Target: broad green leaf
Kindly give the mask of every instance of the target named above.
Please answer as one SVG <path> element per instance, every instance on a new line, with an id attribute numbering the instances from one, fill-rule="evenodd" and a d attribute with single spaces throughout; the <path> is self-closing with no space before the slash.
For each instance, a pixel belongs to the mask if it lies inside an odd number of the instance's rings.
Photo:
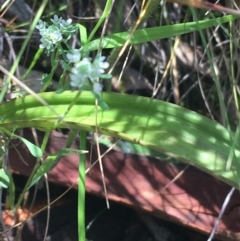
<path id="1" fill-rule="evenodd" d="M 98 131 L 101 133 L 130 141 L 147 147 L 188 163 L 216 177 L 237 188 L 239 181 L 237 176 L 235 163 L 240 160 L 240 140 L 237 141 L 235 151 L 234 149 L 236 159 L 233 163 L 231 170 L 226 171 L 226 163 L 232 144 L 229 131 L 221 125 L 199 114 L 176 105 L 153 99 L 143 97 L 112 93 L 103 93 L 101 97 L 104 102 L 108 105 L 109 109 L 105 111 L 98 107 L 97 110 L 97 120 L 95 110 L 95 99 L 91 92 L 83 92 L 66 115 L 63 121 L 59 123 L 58 127 L 77 129 L 89 131 L 95 131 L 96 120 L 98 127 Z M 0 128 L 10 130 L 16 125 L 20 128 L 27 127 L 34 127 L 40 129 L 45 129 L 56 128 L 55 124 L 61 115 L 65 113 L 69 105 L 77 95 L 74 93 L 66 91 L 60 95 L 53 93 L 43 93 L 39 96 L 44 99 L 55 111 L 59 115 L 57 117 L 49 107 L 44 106 L 31 96 L 16 99 L 1 105 L 0 110 L 1 116 L 5 119 L 0 123 Z"/>

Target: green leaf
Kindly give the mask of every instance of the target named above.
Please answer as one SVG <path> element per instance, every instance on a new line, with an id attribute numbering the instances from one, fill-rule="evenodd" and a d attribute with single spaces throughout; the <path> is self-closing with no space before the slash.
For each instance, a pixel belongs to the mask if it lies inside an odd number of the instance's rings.
<path id="1" fill-rule="evenodd" d="M 82 150 L 78 150 L 69 148 L 65 148 L 61 150 L 52 155 L 48 156 L 41 166 L 39 168 L 36 173 L 35 173 L 29 186 L 29 188 L 35 184 L 42 178 L 44 174 L 52 170 L 57 164 L 60 160 L 62 156 L 67 155 L 77 154 L 78 155 L 83 153 L 87 153 L 87 151 Z"/>
<path id="2" fill-rule="evenodd" d="M 13 209 L 14 211 L 15 197 L 15 185 L 13 180 L 12 175 L 10 171 L 11 170 L 6 170 L 6 174 L 7 174 L 9 178 L 8 193 L 7 203 L 12 211 Z"/>
<path id="3" fill-rule="evenodd" d="M 42 76 L 41 85 L 45 85 L 51 78 L 51 75 L 49 74 L 43 74 Z"/>
<path id="4" fill-rule="evenodd" d="M 67 91 L 59 95 L 51 92 L 39 94 L 55 111 L 58 115 L 54 114 L 50 108 L 41 104 L 33 96 L 28 96 L 4 103 L 0 107 L 1 116 L 5 119 L 0 124 L 0 129 L 5 130 L 11 130 L 16 124 L 19 128 L 30 127 L 34 127 L 38 129 L 65 128 L 71 128 L 77 130 L 95 131 L 96 120 L 99 132 L 111 136 L 127 140 L 147 147 L 195 166 L 200 169 L 237 188 L 239 182 L 236 169 L 236 161 L 240 161 L 240 139 L 237 140 L 234 151 L 236 159 L 228 172 L 226 169 L 226 162 L 232 147 L 232 143 L 229 131 L 221 125 L 199 114 L 176 105 L 158 100 L 137 96 L 132 96 L 114 93 L 102 93 L 101 98 L 110 109 L 104 110 L 99 107 L 97 109 L 97 119 L 96 115 L 95 99 L 91 92 L 82 92 L 80 96 L 76 99 L 76 93 Z M 67 113 L 63 120 L 55 126 L 56 120 L 68 110 L 69 105 L 74 99 L 74 104 Z"/>
<path id="5" fill-rule="evenodd" d="M 111 79 L 112 77 L 112 75 L 110 74 L 102 74 L 101 73 L 100 78 L 105 79 Z"/>
<path id="6" fill-rule="evenodd" d="M 8 187 L 10 183 L 10 179 L 6 172 L 2 169 L 4 168 L 1 168 L 0 171 L 0 187 L 5 188 L 7 188 Z"/>
<path id="7" fill-rule="evenodd" d="M 87 31 L 86 27 L 80 24 L 77 24 L 78 28 L 79 28 L 80 38 L 81 44 L 84 45 L 87 41 Z"/>
<path id="8" fill-rule="evenodd" d="M 135 31 L 133 36 L 131 40 L 130 39 L 130 44 L 139 44 L 161 39 L 168 38 L 196 31 L 200 29 L 204 29 L 212 27 L 221 24 L 232 21 L 239 18 L 239 16 L 227 15 L 228 16 L 221 17 L 214 19 L 208 19 L 196 22 L 190 22 L 171 25 L 161 26 L 150 28 L 146 28 Z M 120 47 L 124 45 L 126 41 L 129 37 L 129 32 L 120 32 L 122 33 L 111 34 L 113 35 L 106 36 L 102 39 L 97 39 L 90 42 L 84 45 L 81 50 L 84 51 L 90 51 L 97 50 L 101 42 L 103 49 Z"/>
<path id="9" fill-rule="evenodd" d="M 25 144 L 32 155 L 38 158 L 42 157 L 42 153 L 43 154 L 41 149 L 37 146 L 32 143 L 26 139 L 20 136 L 17 135 L 13 135 L 16 137 L 21 140 Z"/>

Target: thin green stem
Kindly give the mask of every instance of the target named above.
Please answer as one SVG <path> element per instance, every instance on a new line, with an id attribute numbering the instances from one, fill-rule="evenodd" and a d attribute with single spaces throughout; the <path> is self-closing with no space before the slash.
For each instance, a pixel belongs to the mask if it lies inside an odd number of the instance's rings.
<path id="1" fill-rule="evenodd" d="M 66 111 L 62 115 L 56 122 L 55 126 L 57 127 L 60 122 L 64 120 L 64 119 L 71 109 L 77 102 L 81 94 L 81 91 L 78 91 L 71 103 L 69 104 Z"/>
<path id="2" fill-rule="evenodd" d="M 222 92 L 221 87 L 218 76 L 216 74 L 214 66 L 212 59 L 213 59 L 209 50 L 208 47 L 205 37 L 201 28 L 199 24 L 198 29 L 199 33 L 205 49 L 206 49 L 207 58 L 208 58 L 211 70 L 213 75 L 213 79 L 216 86 L 217 91 L 220 105 L 220 109 L 223 117 L 224 123 L 224 124 L 229 131 L 230 134 L 231 130 L 228 117 L 227 114 L 226 107 L 224 102 L 224 98 Z M 190 8 L 195 22 L 196 22 L 197 26 L 199 23 L 195 10 L 192 8 Z"/>
<path id="3" fill-rule="evenodd" d="M 91 41 L 94 36 L 96 32 L 99 28 L 103 22 L 107 17 L 111 8 L 111 7 L 113 0 L 107 0 L 107 2 L 105 6 L 105 8 L 101 17 L 95 26 L 88 38 L 87 43 Z"/>
<path id="4" fill-rule="evenodd" d="M 41 88 L 41 92 L 44 92 L 51 83 L 51 81 L 56 70 L 58 66 L 60 53 L 59 48 L 61 47 L 58 47 L 56 51 L 56 53 L 54 59 L 52 55 L 52 61 L 51 59 L 52 64 L 52 68 L 50 74 L 47 75 L 47 80 L 42 89 Z"/>
<path id="5" fill-rule="evenodd" d="M 86 160 L 86 154 L 82 153 L 84 154 L 80 154 L 79 171 L 78 193 L 78 229 L 79 241 L 85 241 L 86 239 L 85 220 L 85 180 Z M 86 150 L 86 138 L 87 132 L 85 131 L 81 131 L 80 134 L 80 150 Z"/>

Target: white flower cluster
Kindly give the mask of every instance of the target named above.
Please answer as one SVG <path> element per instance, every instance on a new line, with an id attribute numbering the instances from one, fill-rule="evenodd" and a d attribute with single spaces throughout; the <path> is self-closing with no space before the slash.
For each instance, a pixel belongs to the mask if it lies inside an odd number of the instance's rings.
<path id="1" fill-rule="evenodd" d="M 40 19 L 36 27 L 39 31 L 42 37 L 41 42 L 40 48 L 45 49 L 48 55 L 54 52 L 56 48 L 60 49 L 59 54 L 56 58 L 58 62 L 60 54 L 63 57 L 61 61 L 63 69 L 70 71 L 70 85 L 72 88 L 83 89 L 90 87 L 96 98 L 100 100 L 99 94 L 101 93 L 103 87 L 99 82 L 99 78 L 104 79 L 108 79 L 112 76 L 104 73 L 105 69 L 109 68 L 109 63 L 105 62 L 105 58 L 98 53 L 94 60 L 86 55 L 82 56 L 80 49 L 73 49 L 69 46 L 67 42 L 72 36 L 75 32 L 77 26 L 72 26 L 72 22 L 71 18 L 66 21 L 56 15 L 51 19 L 52 25 L 49 25 L 45 22 Z M 52 76 L 50 74 L 43 77 L 43 83 L 49 80 Z M 64 42 L 67 48 L 63 48 L 60 42 Z"/>
<path id="2" fill-rule="evenodd" d="M 109 63 L 108 62 L 104 62 L 105 58 L 99 54 L 97 55 L 93 61 L 90 57 L 85 57 L 81 59 L 81 54 L 79 50 L 75 49 L 70 53 L 67 53 L 67 59 L 68 59 L 70 63 L 74 63 L 74 65 L 72 69 L 71 68 L 70 79 L 70 85 L 73 87 L 77 88 L 81 88 L 86 84 L 89 79 L 93 85 L 93 91 L 95 94 L 99 94 L 102 90 L 102 86 L 98 81 L 100 77 L 104 78 L 108 78 L 111 76 L 102 76 L 103 72 L 104 74 L 104 69 L 108 68 L 109 67 Z"/>
<path id="3" fill-rule="evenodd" d="M 47 54 L 49 54 L 54 51 L 56 45 L 62 41 L 66 41 L 70 39 L 71 37 L 75 32 L 77 28 L 78 27 L 71 25 L 72 21 L 73 20 L 69 19 L 66 21 L 60 17 L 60 18 L 56 15 L 55 14 L 53 19 L 51 19 L 52 25 L 48 26 L 49 25 L 45 22 L 41 20 L 39 20 L 37 25 L 36 26 L 37 30 L 38 28 L 39 30 L 41 37 L 42 35 L 40 48 L 42 48 L 46 49 Z"/>

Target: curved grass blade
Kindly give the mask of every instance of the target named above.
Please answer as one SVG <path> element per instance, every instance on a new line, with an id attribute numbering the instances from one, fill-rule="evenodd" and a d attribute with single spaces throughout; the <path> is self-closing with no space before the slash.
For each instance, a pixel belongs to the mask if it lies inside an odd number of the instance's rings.
<path id="1" fill-rule="evenodd" d="M 209 119 L 194 112 L 172 104 L 143 97 L 126 95 L 113 93 L 103 93 L 102 96 L 104 102 L 109 106 L 109 110 L 105 111 L 99 107 L 97 111 L 98 117 L 98 132 L 137 143 L 173 157 L 195 166 L 200 169 L 216 177 L 237 188 L 239 182 L 236 171 L 236 167 L 233 163 L 231 170 L 226 171 L 226 162 L 232 145 L 229 131 L 221 125 L 214 122 Z M 28 96 L 5 103 L 0 106 L 0 112 L 3 120 L 0 124 L 0 128 L 10 130 L 16 125 L 20 128 L 27 127 L 34 127 L 40 129 L 50 129 L 56 128 L 55 124 L 58 117 L 50 110 L 46 106 L 42 106 L 34 97 Z M 58 128 L 65 127 L 66 122 L 70 128 L 90 131 L 94 131 L 96 122 L 95 100 L 91 92 L 82 92 L 75 104 L 64 118 L 64 122 L 59 122 Z M 68 107 L 69 103 L 75 98 L 75 93 L 69 92 L 65 92 L 60 95 L 53 93 L 43 93 L 39 95 L 60 115 L 64 113 Z M 240 140 L 237 140 L 235 151 L 236 162 L 240 160 Z"/>
<path id="2" fill-rule="evenodd" d="M 130 41 L 130 44 L 138 44 L 156 40 L 173 37 L 192 32 L 197 31 L 200 29 L 204 29 L 235 20 L 240 17 L 238 16 L 228 15 L 226 16 L 213 19 L 209 19 L 198 21 L 198 23 L 194 22 L 183 23 L 179 24 L 169 25 L 143 29 L 135 31 Z M 114 34 L 104 37 L 102 40 L 98 39 L 92 41 L 86 44 L 82 47 L 82 51 L 85 52 L 96 50 L 98 49 L 101 43 L 103 49 L 111 48 L 115 48 L 123 46 L 128 38 L 130 33 L 128 32 L 122 32 Z"/>

